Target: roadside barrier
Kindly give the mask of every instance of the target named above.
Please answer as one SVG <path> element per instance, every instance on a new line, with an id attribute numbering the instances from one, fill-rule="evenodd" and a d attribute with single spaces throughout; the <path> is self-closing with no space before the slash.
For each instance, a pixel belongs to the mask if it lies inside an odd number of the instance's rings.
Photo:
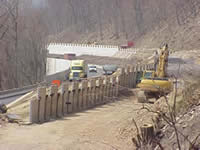
<path id="1" fill-rule="evenodd" d="M 52 85 L 49 90 L 48 87 L 39 87 L 37 90 L 37 96 L 33 98 L 30 102 L 30 123 L 42 123 L 50 121 L 51 119 L 55 119 L 60 118 L 68 114 L 77 112 L 89 109 L 99 105 L 101 105 L 111 101 L 112 100 L 117 100 L 118 94 L 119 96 L 120 87 L 135 88 L 136 84 L 137 74 L 141 72 L 146 69 L 153 69 L 154 64 L 147 64 L 149 65 L 137 66 L 129 66 L 125 68 L 121 68 L 117 73 L 111 76 L 105 76 L 101 77 L 93 78 L 79 82 L 66 82 L 62 84 L 60 90 L 56 85 Z"/>

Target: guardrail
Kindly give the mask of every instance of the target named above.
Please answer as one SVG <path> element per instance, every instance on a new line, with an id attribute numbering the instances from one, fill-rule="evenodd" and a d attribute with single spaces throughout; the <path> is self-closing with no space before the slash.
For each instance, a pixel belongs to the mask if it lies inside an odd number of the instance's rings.
<path id="1" fill-rule="evenodd" d="M 36 84 L 34 85 L 26 86 L 21 88 L 17 88 L 3 91 L 0 91 L 0 100 L 3 99 L 16 96 L 22 95 L 27 93 L 31 91 L 35 88 L 37 88 L 38 84 Z"/>
<path id="2" fill-rule="evenodd" d="M 47 45 L 47 47 L 53 45 L 54 46 L 55 45 L 59 45 L 73 47 L 89 47 L 104 48 L 119 48 L 119 46 L 113 45 L 105 45 L 95 44 L 97 45 L 93 44 L 83 44 L 69 43 L 51 43 Z"/>
<path id="3" fill-rule="evenodd" d="M 65 76 L 69 71 L 70 70 L 66 70 L 52 75 L 49 75 L 45 77 L 45 81 L 32 85 L 25 86 L 21 88 L 17 88 L 1 91 L 0 92 L 0 100 L 11 97 L 13 97 L 25 94 L 33 90 L 34 89 L 35 89 L 39 86 L 46 85 L 50 85 L 53 79 L 54 80 L 59 80 L 63 81 L 65 80 Z"/>
<path id="4" fill-rule="evenodd" d="M 70 82 L 62 84 L 60 91 L 57 86 L 54 85 L 50 87 L 50 91 L 51 92 L 47 93 L 47 87 L 42 87 L 38 88 L 37 94 L 30 102 L 30 123 L 41 123 L 51 121 L 49 120 L 62 117 L 68 114 L 80 111 L 94 107 L 98 105 L 104 104 L 112 100 L 116 100 L 119 95 L 120 90 L 124 88 L 135 88 L 138 75 L 139 73 L 140 75 L 142 71 L 148 69 L 153 69 L 154 65 L 150 63 L 149 65 L 137 66 L 130 66 L 123 68 L 115 74 L 111 76 L 105 76 L 84 80 L 80 82 Z"/>

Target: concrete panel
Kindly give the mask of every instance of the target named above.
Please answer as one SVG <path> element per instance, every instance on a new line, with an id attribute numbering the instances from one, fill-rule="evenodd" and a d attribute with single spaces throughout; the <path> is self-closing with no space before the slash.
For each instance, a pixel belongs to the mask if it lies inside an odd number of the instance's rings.
<path id="1" fill-rule="evenodd" d="M 101 104 L 102 104 L 103 100 L 103 78 L 100 78 L 99 81 L 99 94 L 98 103 Z"/>
<path id="2" fill-rule="evenodd" d="M 110 77 L 106 77 L 106 82 L 105 86 L 106 88 L 105 92 L 106 102 L 109 101 L 110 97 L 109 98 L 110 90 Z"/>
<path id="3" fill-rule="evenodd" d="M 80 87 L 79 91 L 78 96 L 79 94 L 78 98 L 79 96 L 79 104 L 78 102 L 79 106 L 78 107 L 79 111 L 83 110 L 83 81 L 78 85 L 80 86 L 79 89 Z"/>
<path id="4" fill-rule="evenodd" d="M 123 88 L 125 85 L 125 69 L 123 67 L 121 70 L 121 75 L 120 84 Z"/>
<path id="5" fill-rule="evenodd" d="M 82 90 L 83 94 L 82 97 L 83 105 L 83 109 L 85 109 L 89 106 L 87 106 L 88 102 L 87 103 L 88 99 L 87 97 L 88 93 L 88 81 L 83 81 L 82 84 Z"/>
<path id="6" fill-rule="evenodd" d="M 111 78 L 109 77 L 107 77 L 107 85 L 106 83 L 107 89 L 107 101 L 110 101 L 112 99 L 111 94 L 112 90 L 111 83 Z"/>
<path id="7" fill-rule="evenodd" d="M 51 116 L 52 118 L 56 118 L 57 116 L 57 105 L 58 99 L 56 98 L 58 98 L 57 94 L 58 90 L 58 87 L 56 85 L 52 85 L 54 86 L 51 86 L 50 92 L 51 100 Z"/>
<path id="8" fill-rule="evenodd" d="M 93 106 L 95 106 L 97 102 L 96 101 L 96 79 L 95 79 L 91 81 L 92 87 L 92 94 L 91 92 L 92 96 L 92 100 Z"/>
<path id="9" fill-rule="evenodd" d="M 117 87 L 117 78 L 116 77 L 112 77 L 112 81 L 113 89 L 112 98 L 113 96 L 115 101 Z"/>
<path id="10" fill-rule="evenodd" d="M 118 97 L 119 91 L 119 87 L 120 89 L 119 84 L 120 76 L 117 76 L 116 81 L 116 88 L 115 97 Z"/>
<path id="11" fill-rule="evenodd" d="M 68 112 L 69 98 L 69 87 L 68 83 L 64 83 L 62 86 L 61 90 L 62 98 L 63 99 L 62 101 L 63 105 L 62 103 L 63 108 L 62 106 L 62 111 L 63 115 L 67 114 Z"/>
<path id="12" fill-rule="evenodd" d="M 90 86 L 91 89 L 89 94 L 92 95 L 90 97 L 91 99 L 90 100 L 91 106 L 89 107 L 91 107 L 95 106 L 95 101 L 96 101 L 95 97 L 96 91 L 96 79 L 92 79 L 90 82 L 91 84 L 91 88 Z"/>
<path id="13" fill-rule="evenodd" d="M 78 103 L 79 89 L 79 83 L 78 82 L 74 82 L 74 93 L 73 106 L 73 112 L 79 111 L 78 110 Z"/>
<path id="14" fill-rule="evenodd" d="M 138 70 L 139 67 L 137 65 L 134 70 L 134 75 L 133 84 L 133 88 L 136 88 L 136 83 Z"/>
<path id="15" fill-rule="evenodd" d="M 52 97 L 48 96 L 46 98 L 46 102 L 45 106 L 46 104 L 45 117 L 45 121 L 49 121 L 51 116 L 51 98 Z"/>
<path id="16" fill-rule="evenodd" d="M 68 109 L 68 113 L 72 113 L 73 111 L 73 106 L 74 92 L 74 85 L 75 84 L 71 83 L 71 88 L 69 94 L 69 102 Z"/>
<path id="17" fill-rule="evenodd" d="M 103 85 L 103 94 L 102 92 L 103 96 L 103 103 L 107 101 L 107 88 L 106 83 L 107 85 L 107 80 L 108 79 L 104 78 Z"/>
<path id="18" fill-rule="evenodd" d="M 39 101 L 39 122 L 42 123 L 45 121 L 45 109 L 46 95 L 46 87 L 40 87 L 39 89 L 38 87 L 37 93 L 37 97 Z"/>
<path id="19" fill-rule="evenodd" d="M 83 91 L 82 86 L 80 90 L 79 88 L 78 97 L 78 109 L 79 111 L 83 110 Z"/>
<path id="20" fill-rule="evenodd" d="M 114 88 L 113 77 L 111 77 L 110 80 L 110 95 L 109 93 L 110 100 L 113 100 L 113 96 Z"/>
<path id="21" fill-rule="evenodd" d="M 130 88 L 133 88 L 134 86 L 134 68 L 135 70 L 134 66 L 131 66 L 130 72 L 131 70 L 130 74 L 131 72 L 130 84 Z"/>
<path id="22" fill-rule="evenodd" d="M 60 93 L 58 93 L 58 97 L 57 108 L 57 117 L 62 117 L 63 115 L 63 95 Z"/>
<path id="23" fill-rule="evenodd" d="M 32 123 L 38 123 L 39 121 L 39 101 L 35 98 L 33 98 L 30 102 L 30 111 L 29 116 L 31 124 Z"/>
<path id="24" fill-rule="evenodd" d="M 92 93 L 91 81 L 88 81 L 88 85 L 87 94 L 87 108 L 93 107 L 92 106 L 92 101 L 91 103 L 92 99 L 92 96 L 91 91 Z"/>

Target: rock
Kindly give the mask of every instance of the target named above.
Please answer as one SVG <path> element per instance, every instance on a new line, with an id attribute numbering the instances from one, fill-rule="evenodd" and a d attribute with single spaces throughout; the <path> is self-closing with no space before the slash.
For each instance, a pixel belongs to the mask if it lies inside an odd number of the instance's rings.
<path id="1" fill-rule="evenodd" d="M 0 104 L 0 114 L 3 114 L 7 112 L 7 108 L 5 104 Z"/>
<path id="2" fill-rule="evenodd" d="M 138 103 L 147 103 L 149 101 L 147 99 L 144 91 L 138 91 L 137 95 Z"/>

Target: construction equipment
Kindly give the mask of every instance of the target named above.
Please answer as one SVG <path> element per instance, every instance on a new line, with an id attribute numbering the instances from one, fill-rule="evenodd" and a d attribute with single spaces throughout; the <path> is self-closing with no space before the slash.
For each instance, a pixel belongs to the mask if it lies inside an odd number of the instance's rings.
<path id="1" fill-rule="evenodd" d="M 148 99 L 149 98 L 153 97 L 157 99 L 162 95 L 170 92 L 172 88 L 172 83 L 167 76 L 166 70 L 168 65 L 168 59 L 169 53 L 168 46 L 166 43 L 162 49 L 160 49 L 160 52 L 158 60 L 153 71 L 152 70 L 148 70 L 144 71 L 140 83 L 136 84 L 138 85 L 136 86 L 140 88 L 140 91 L 138 93 L 138 101 L 141 102 L 146 102 Z"/>
<path id="2" fill-rule="evenodd" d="M 81 80 L 83 78 L 87 78 L 88 66 L 84 60 L 73 60 L 71 61 L 70 70 L 69 79 L 70 81 L 77 80 Z"/>

